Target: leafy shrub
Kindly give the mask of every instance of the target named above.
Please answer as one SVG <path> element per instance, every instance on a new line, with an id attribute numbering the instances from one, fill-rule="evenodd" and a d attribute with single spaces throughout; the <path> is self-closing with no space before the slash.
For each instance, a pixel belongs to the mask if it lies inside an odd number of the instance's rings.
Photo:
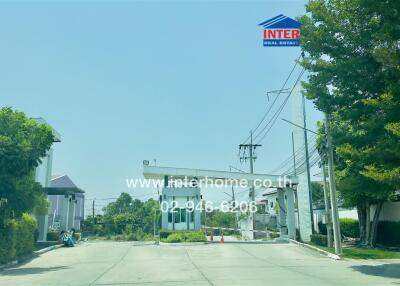
<path id="1" fill-rule="evenodd" d="M 21 219 L 17 221 L 16 226 L 16 256 L 20 256 L 26 255 L 34 251 L 35 246 L 35 239 L 36 221 L 34 217 L 30 214 L 24 213 L 21 218 Z"/>
<path id="2" fill-rule="evenodd" d="M 340 224 L 341 234 L 347 237 L 358 238 L 360 237 L 359 227 L 358 220 L 346 218 L 344 218 L 339 220 Z"/>
<path id="3" fill-rule="evenodd" d="M 274 239 L 280 237 L 280 234 L 277 232 L 270 232 L 269 234 L 271 239 Z"/>
<path id="4" fill-rule="evenodd" d="M 322 234 L 313 234 L 309 237 L 311 238 L 311 242 L 317 245 L 322 246 L 327 246 L 327 236 Z"/>
<path id="5" fill-rule="evenodd" d="M 75 241 L 79 241 L 81 238 L 81 232 L 74 232 L 74 236 L 73 234 Z"/>
<path id="6" fill-rule="evenodd" d="M 400 222 L 384 221 L 382 221 L 378 223 L 377 237 L 377 243 L 382 244 L 386 246 L 400 246 Z"/>
<path id="7" fill-rule="evenodd" d="M 16 253 L 15 245 L 16 237 L 15 239 L 16 233 L 16 226 L 14 221 L 12 221 L 4 227 L 3 225 L 0 229 L 0 264 L 2 264 L 10 261 L 14 259 L 15 259 Z"/>
<path id="8" fill-rule="evenodd" d="M 160 232 L 160 239 L 164 242 L 172 243 L 177 242 L 205 242 L 206 238 L 204 232 L 200 231 L 191 231 L 180 230 L 176 231 L 164 231 Z"/>
<path id="9" fill-rule="evenodd" d="M 60 236 L 60 233 L 57 231 L 49 231 L 47 234 L 47 241 L 58 241 Z"/>
<path id="10" fill-rule="evenodd" d="M 188 242 L 205 242 L 207 240 L 204 233 L 201 231 L 197 231 L 199 232 L 186 232 L 185 235 L 185 241 Z"/>
<path id="11" fill-rule="evenodd" d="M 169 235 L 173 233 L 175 233 L 178 231 L 164 230 L 160 230 L 159 235 L 160 235 L 160 239 L 164 239 L 168 238 Z"/>
<path id="12" fill-rule="evenodd" d="M 7 225 L 2 227 L 0 230 L 0 264 L 6 263 L 12 260 L 30 253 L 34 251 L 35 245 L 35 241 L 36 221 L 32 215 L 24 213 L 20 220 L 13 220 L 9 221 Z"/>
<path id="13" fill-rule="evenodd" d="M 178 233 L 173 233 L 171 234 L 167 237 L 166 242 L 171 243 L 175 243 L 184 241 L 184 236 L 183 238 L 182 234 Z"/>

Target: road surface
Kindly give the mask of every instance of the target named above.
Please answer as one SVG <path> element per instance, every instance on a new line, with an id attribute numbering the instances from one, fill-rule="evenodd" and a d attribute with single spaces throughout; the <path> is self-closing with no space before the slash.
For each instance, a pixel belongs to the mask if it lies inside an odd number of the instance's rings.
<path id="1" fill-rule="evenodd" d="M 134 242 L 87 242 L 73 248 L 60 248 L 46 253 L 20 266 L 0 271 L 0 285 L 8 286 L 21 285 L 25 286 L 108 285 L 116 286 L 137 285 L 275 285 L 279 286 L 348 285 L 392 285 L 400 285 L 400 260 L 374 261 L 361 261 L 357 260 L 335 261 L 293 244 L 238 244 L 234 243 L 198 245 L 153 245 Z"/>

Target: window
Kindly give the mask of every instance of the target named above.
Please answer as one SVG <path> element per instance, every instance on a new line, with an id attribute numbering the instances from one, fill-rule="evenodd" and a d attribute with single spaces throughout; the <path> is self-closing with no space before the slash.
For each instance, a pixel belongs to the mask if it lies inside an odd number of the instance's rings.
<path id="1" fill-rule="evenodd" d="M 181 210 L 180 208 L 181 222 L 186 222 L 186 209 L 182 208 Z"/>
<path id="2" fill-rule="evenodd" d="M 194 214 L 193 209 L 188 209 L 188 216 L 189 222 L 194 222 Z"/>
<path id="3" fill-rule="evenodd" d="M 180 223 L 180 209 L 175 209 L 174 212 L 174 222 L 176 223 Z"/>
<path id="4" fill-rule="evenodd" d="M 172 209 L 169 209 L 168 214 L 168 222 L 171 223 L 172 223 Z"/>

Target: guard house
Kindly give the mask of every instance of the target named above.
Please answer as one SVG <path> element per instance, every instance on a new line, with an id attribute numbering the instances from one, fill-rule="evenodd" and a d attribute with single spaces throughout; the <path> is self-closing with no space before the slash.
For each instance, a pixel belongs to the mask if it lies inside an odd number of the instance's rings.
<path id="1" fill-rule="evenodd" d="M 249 185 L 253 185 L 257 182 L 262 182 L 266 180 L 270 182 L 270 188 L 277 188 L 277 202 L 281 211 L 279 213 L 279 225 L 281 238 L 289 238 L 294 239 L 296 231 L 295 224 L 294 201 L 294 187 L 298 185 L 298 180 L 297 176 L 286 176 L 290 184 L 284 180 L 283 176 L 262 174 L 251 174 L 247 173 L 197 169 L 153 166 L 149 166 L 148 161 L 144 161 L 143 170 L 143 174 L 146 179 L 160 180 L 164 180 L 164 186 L 160 198 L 162 218 L 162 229 L 171 230 L 181 230 L 192 229 L 197 230 L 201 228 L 200 216 L 201 218 L 200 207 L 195 208 L 202 202 L 199 186 L 187 187 L 177 187 L 167 182 L 172 178 L 174 179 L 201 180 L 207 179 L 209 183 L 227 179 L 226 183 L 229 185 L 229 180 L 245 180 Z M 249 223 L 246 230 L 250 239 L 254 234 L 253 223 Z M 309 204 L 302 205 L 298 204 L 300 209 L 309 208 Z M 307 228 L 312 226 L 302 224 L 300 228 Z M 175 207 L 172 203 L 172 200 L 176 202 Z M 191 209 L 192 203 L 194 204 L 194 210 Z M 307 241 L 308 237 L 301 238 Z M 253 218 L 249 217 L 249 221 Z"/>
<path id="2" fill-rule="evenodd" d="M 201 227 L 201 215 L 199 205 L 201 202 L 200 187 L 171 187 L 165 186 L 162 190 L 162 194 L 160 198 L 161 208 L 161 228 L 165 230 L 199 230 Z"/>

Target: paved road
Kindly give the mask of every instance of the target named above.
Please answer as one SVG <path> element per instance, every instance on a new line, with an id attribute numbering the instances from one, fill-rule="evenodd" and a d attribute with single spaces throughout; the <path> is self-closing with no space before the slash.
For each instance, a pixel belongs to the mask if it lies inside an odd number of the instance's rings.
<path id="1" fill-rule="evenodd" d="M 282 286 L 287 285 L 294 286 L 305 285 L 309 286 L 318 285 L 331 286 L 346 285 L 400 285 L 400 260 L 394 261 L 335 261 L 292 244 L 218 244 L 177 246 L 171 245 L 142 245 L 130 242 L 88 242 L 73 248 L 62 248 L 48 252 L 18 267 L 5 270 L 0 273 L 0 285 L 8 286 L 21 285 L 27 286 L 66 285 L 111 285 L 115 286 L 132 285 L 272 285 Z"/>

